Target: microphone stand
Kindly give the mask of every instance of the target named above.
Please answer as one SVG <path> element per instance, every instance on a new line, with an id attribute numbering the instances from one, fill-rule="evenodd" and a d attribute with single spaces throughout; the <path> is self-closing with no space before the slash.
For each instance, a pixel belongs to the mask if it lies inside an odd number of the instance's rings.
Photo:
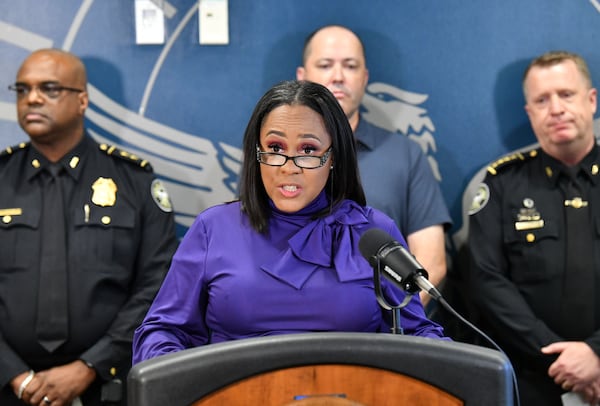
<path id="1" fill-rule="evenodd" d="M 391 333 L 403 335 L 404 333 L 401 323 L 400 313 L 401 309 L 408 305 L 413 295 L 414 294 L 406 294 L 405 298 L 401 304 L 397 306 L 391 306 L 385 299 L 381 290 L 381 277 L 380 260 L 377 255 L 377 263 L 375 267 L 373 267 L 373 278 L 377 302 L 385 310 L 391 311 L 392 315 L 392 322 Z"/>
<path id="2" fill-rule="evenodd" d="M 410 301 L 414 293 L 404 290 L 406 294 L 405 298 L 401 304 L 397 306 L 393 306 L 388 303 L 383 296 L 381 289 L 381 267 L 379 255 L 375 255 L 376 264 L 373 268 L 373 275 L 376 298 L 379 305 L 386 310 L 392 311 L 392 318 L 393 324 L 391 330 L 392 334 L 404 334 L 400 320 L 400 310 L 406 306 Z M 516 406 L 520 406 L 520 399 L 517 379 L 511 362 L 505 352 L 491 338 L 478 328 L 467 320 L 451 306 L 435 288 L 431 288 L 429 292 L 430 296 L 444 307 L 448 311 L 466 325 L 488 341 L 498 351 L 505 355 L 511 367 L 511 373 L 513 385 L 514 402 Z"/>

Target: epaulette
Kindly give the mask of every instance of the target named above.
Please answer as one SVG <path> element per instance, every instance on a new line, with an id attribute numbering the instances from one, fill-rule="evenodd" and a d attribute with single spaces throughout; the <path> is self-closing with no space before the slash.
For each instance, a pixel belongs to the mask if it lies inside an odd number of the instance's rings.
<path id="1" fill-rule="evenodd" d="M 518 151 L 502 157 L 490 164 L 487 168 L 487 172 L 492 175 L 496 175 L 500 171 L 505 168 L 510 166 L 518 162 L 522 162 L 527 161 L 534 158 L 538 156 L 539 152 L 539 147 L 535 147 L 535 148 Z"/>
<path id="2" fill-rule="evenodd" d="M 134 164 L 147 171 L 150 172 L 152 171 L 152 167 L 148 161 L 139 157 L 136 155 L 120 149 L 112 145 L 104 144 L 99 145 L 100 150 L 110 156 L 122 159 L 130 163 Z"/>
<path id="3" fill-rule="evenodd" d="M 10 146 L 1 151 L 0 152 L 0 157 L 6 157 L 12 155 L 17 152 L 24 150 L 28 149 L 27 148 L 30 144 L 30 142 L 22 142 L 18 144 L 13 146 Z"/>

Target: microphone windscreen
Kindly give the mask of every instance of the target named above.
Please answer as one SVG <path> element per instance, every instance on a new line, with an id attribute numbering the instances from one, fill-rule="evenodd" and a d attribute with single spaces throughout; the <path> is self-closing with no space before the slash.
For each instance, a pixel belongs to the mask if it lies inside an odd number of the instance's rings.
<path id="1" fill-rule="evenodd" d="M 388 233 L 381 229 L 377 228 L 371 228 L 364 233 L 361 237 L 359 241 L 359 249 L 361 253 L 366 259 L 370 261 L 370 258 L 377 255 L 378 251 L 385 245 L 391 242 L 396 242 Z"/>

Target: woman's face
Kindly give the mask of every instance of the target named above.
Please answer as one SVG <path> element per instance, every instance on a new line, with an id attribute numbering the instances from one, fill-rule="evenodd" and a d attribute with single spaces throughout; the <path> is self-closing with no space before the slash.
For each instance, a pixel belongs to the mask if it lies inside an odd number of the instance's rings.
<path id="1" fill-rule="evenodd" d="M 282 105 L 272 110 L 265 118 L 260 131 L 260 152 L 281 154 L 291 157 L 303 157 L 296 160 L 301 166 L 318 167 L 311 169 L 298 167 L 293 159 L 289 159 L 281 166 L 270 166 L 274 164 L 279 164 L 285 159 L 274 155 L 261 155 L 262 163 L 260 165 L 261 177 L 267 194 L 279 211 L 291 213 L 301 210 L 314 200 L 326 185 L 332 163 L 332 156 L 319 160 L 331 147 L 332 140 L 326 129 L 321 116 L 308 107 L 299 105 Z M 263 163 L 268 161 L 271 165 Z"/>

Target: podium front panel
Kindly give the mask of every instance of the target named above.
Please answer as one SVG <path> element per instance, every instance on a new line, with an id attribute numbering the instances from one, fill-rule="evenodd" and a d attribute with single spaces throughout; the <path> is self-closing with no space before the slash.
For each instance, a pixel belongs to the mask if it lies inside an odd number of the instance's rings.
<path id="1" fill-rule="evenodd" d="M 316 365 L 282 369 L 250 377 L 216 391 L 193 404 L 194 406 L 239 405 L 250 405 L 315 406 L 319 405 L 386 406 L 408 405 L 415 406 L 460 406 L 465 403 L 441 389 L 405 375 L 381 369 L 352 365 Z"/>
<path id="2" fill-rule="evenodd" d="M 350 392 L 349 386 L 360 386 L 363 381 L 347 383 L 340 386 L 320 386 L 329 379 L 324 371 L 340 378 L 345 368 L 356 368 L 356 371 L 379 370 L 379 379 L 388 380 L 404 379 L 402 384 L 372 383 L 373 378 L 364 373 L 364 387 L 378 385 L 382 392 L 395 391 L 394 386 L 410 386 L 421 388 L 412 392 L 425 394 L 435 387 L 440 402 L 457 400 L 468 406 L 491 405 L 513 405 L 512 368 L 507 358 L 498 351 L 469 344 L 411 336 L 369 333 L 301 333 L 248 339 L 208 345 L 161 356 L 135 365 L 128 375 L 128 406 L 188 406 L 221 392 L 261 379 L 269 379 L 281 386 L 282 374 L 303 374 L 307 370 L 295 368 L 307 367 L 323 379 L 323 383 L 316 383 L 315 392 L 336 390 L 355 397 L 357 392 Z M 277 406 L 293 401 L 289 396 L 303 395 L 304 389 L 293 388 Z M 462 404 L 456 403 L 439 403 L 438 399 L 429 405 Z M 420 404 L 409 401 L 405 404 Z M 328 371 L 327 366 L 335 368 Z"/>

